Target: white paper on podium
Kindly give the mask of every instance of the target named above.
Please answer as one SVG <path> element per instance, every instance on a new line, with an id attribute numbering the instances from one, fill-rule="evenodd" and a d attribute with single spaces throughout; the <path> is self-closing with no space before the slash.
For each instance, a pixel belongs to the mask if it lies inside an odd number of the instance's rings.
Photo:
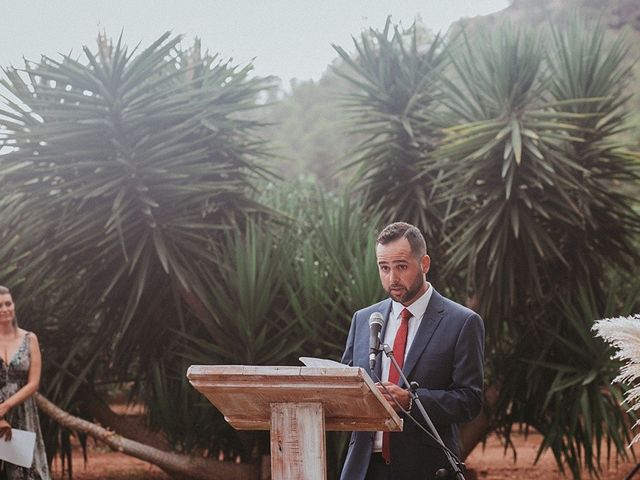
<path id="1" fill-rule="evenodd" d="M 9 442 L 0 438 L 0 460 L 6 461 L 27 468 L 31 467 L 33 460 L 36 436 L 34 432 L 12 428 L 12 438 Z"/>
<path id="2" fill-rule="evenodd" d="M 349 366 L 339 362 L 327 359 L 316 358 L 312 357 L 299 357 L 299 359 L 305 366 L 309 367 L 332 368 L 349 368 Z"/>

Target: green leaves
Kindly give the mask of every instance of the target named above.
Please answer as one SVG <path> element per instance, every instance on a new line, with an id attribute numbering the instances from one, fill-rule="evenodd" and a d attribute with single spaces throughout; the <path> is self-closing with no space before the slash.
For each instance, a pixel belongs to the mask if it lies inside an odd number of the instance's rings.
<path id="1" fill-rule="evenodd" d="M 609 316 L 614 312 L 627 312 L 636 309 L 640 284 L 637 279 L 617 275 L 602 281 L 607 283 L 603 300 L 595 290 L 579 288 L 571 298 L 556 299 L 552 308 L 547 306 L 535 316 L 524 334 L 517 339 L 510 353 L 504 357 L 498 357 L 496 364 L 504 373 L 498 409 L 501 413 L 496 420 L 500 432 L 508 438 L 514 423 L 525 422 L 545 435 L 538 452 L 538 458 L 545 449 L 551 449 L 561 469 L 568 467 L 574 478 L 580 478 L 583 466 L 592 474 L 596 474 L 604 456 L 609 460 L 612 450 L 625 459 L 632 434 L 628 427 L 635 418 L 633 412 L 630 419 L 622 404 L 624 388 L 611 382 L 619 368 L 619 363 L 611 359 L 611 349 L 600 339 L 594 338 L 591 332 L 594 319 Z M 553 325 L 546 316 L 557 311 L 560 316 L 553 318 Z M 606 445 L 606 453 L 601 450 Z"/>
<path id="2" fill-rule="evenodd" d="M 246 451 L 250 452 L 258 438 L 254 433 L 241 435 L 220 431 L 218 422 L 201 403 L 183 391 L 183 378 L 176 372 L 191 364 L 230 364 L 299 365 L 298 357 L 302 355 L 340 359 L 353 311 L 377 301 L 382 297 L 375 259 L 374 235 L 377 219 L 366 218 L 362 201 L 348 194 L 340 195 L 325 194 L 311 183 L 278 184 L 261 184 L 259 201 L 270 204 L 281 213 L 278 221 L 250 220 L 239 230 L 226 232 L 224 239 L 212 253 L 218 264 L 205 272 L 205 283 L 208 294 L 205 316 L 198 313 L 190 302 L 190 311 L 185 312 L 188 328 L 175 329 L 163 341 L 165 353 L 152 368 L 154 372 L 163 369 L 163 375 L 155 374 L 145 393 L 155 423 L 167 429 L 179 444 L 211 448 L 215 451 L 226 443 L 237 444 L 238 438 L 250 441 Z M 184 425 L 196 425 L 205 421 L 212 422 L 212 428 L 202 432 L 198 427 L 190 430 Z M 198 323 L 189 318 L 194 313 L 199 315 Z M 176 423 L 175 415 L 183 420 Z M 177 404 L 181 410 L 174 413 Z"/>
<path id="3" fill-rule="evenodd" d="M 626 48 L 620 39 L 605 48 L 604 30 L 574 23 L 564 31 L 552 29 L 549 34 L 509 23 L 443 40 L 437 38 L 424 49 L 414 49 L 416 29 L 403 34 L 387 25 L 383 32 L 368 32 L 356 43 L 356 55 L 337 49 L 354 74 L 348 77 L 359 90 L 346 104 L 369 137 L 356 148 L 356 183 L 367 201 L 389 221 L 406 220 L 417 224 L 426 233 L 433 264 L 444 268 L 429 279 L 449 289 L 455 299 L 477 301 L 486 324 L 491 378 L 502 394 L 496 425 L 507 435 L 514 423 L 523 422 L 545 432 L 545 443 L 578 479 L 583 462 L 593 472 L 602 457 L 594 448 L 603 438 L 620 448 L 624 441 L 624 415 L 616 404 L 620 392 L 609 386 L 611 370 L 605 348 L 589 336 L 590 324 L 605 307 L 608 274 L 633 271 L 640 262 L 637 246 L 640 223 L 636 200 L 626 193 L 637 189 L 639 156 L 625 147 L 619 134 L 625 129 L 624 92 L 631 68 L 624 61 Z M 586 291 L 594 303 L 582 306 Z M 568 315 L 566 305 L 575 308 Z"/>
<path id="4" fill-rule="evenodd" d="M 255 180 L 270 176 L 262 163 L 268 155 L 259 134 L 261 125 L 246 114 L 259 106 L 258 98 L 271 82 L 249 76 L 250 66 L 240 67 L 201 51 L 198 42 L 191 50 L 180 49 L 180 38 L 164 34 L 145 49 L 130 52 L 120 38 L 114 45 L 101 37 L 97 51 L 85 47 L 83 60 L 64 56 L 57 60 L 45 57 L 38 63 L 27 62 L 24 69 L 7 69 L 1 83 L 6 93 L 0 104 L 0 145 L 12 148 L 0 158 L 0 255 L 3 281 L 13 286 L 22 316 L 39 323 L 38 333 L 47 338 L 46 366 L 55 366 L 57 374 L 48 374 L 56 401 L 70 402 L 81 383 L 146 378 L 177 351 L 171 330 L 185 332 L 210 319 L 192 314 L 185 302 L 210 305 L 212 271 L 219 269 L 214 253 L 229 228 L 241 228 L 247 216 L 270 211 L 252 199 Z M 74 338 L 74 348 L 68 349 L 69 338 Z"/>
<path id="5" fill-rule="evenodd" d="M 270 82 L 250 76 L 250 66 L 238 67 L 202 51 L 198 42 L 188 52 L 166 33 L 146 49 L 129 51 L 120 38 L 114 46 L 101 37 L 98 50 L 85 49 L 83 59 L 64 57 L 5 71 L 0 116 L 0 146 L 11 150 L 0 157 L 0 276 L 15 289 L 21 318 L 38 324 L 48 365 L 56 368 L 47 391 L 70 405 L 80 384 L 132 380 L 151 408 L 151 418 L 179 447 L 242 450 L 244 460 L 264 448 L 254 436 L 247 442 L 226 430 L 222 420 L 187 385 L 183 370 L 191 363 L 295 364 L 299 354 L 339 358 L 352 311 L 382 298 L 374 255 L 374 231 L 389 221 L 407 220 L 424 230 L 434 262 L 429 279 L 456 298 L 477 300 L 488 327 L 489 372 L 501 395 L 496 425 L 507 437 L 514 423 L 525 422 L 545 433 L 545 445 L 577 475 L 585 458 L 590 471 L 597 469 L 601 439 L 619 448 L 624 442 L 625 414 L 616 406 L 621 392 L 607 384 L 611 368 L 606 349 L 588 335 L 591 320 L 614 305 L 621 295 L 606 293 L 610 270 L 629 271 L 638 261 L 636 238 L 640 228 L 637 206 L 628 193 L 637 182 L 638 157 L 619 137 L 625 126 L 626 49 L 620 41 L 606 48 L 601 31 L 574 26 L 568 33 L 553 31 L 548 41 L 535 31 L 504 26 L 488 32 L 425 40 L 418 25 L 404 32 L 387 22 L 382 32 L 371 30 L 354 40 L 354 54 L 336 46 L 346 69 L 337 71 L 354 91 L 343 98 L 359 139 L 347 168 L 355 168 L 354 190 L 336 196 L 309 184 L 268 184 L 267 152 L 256 110 Z"/>
<path id="6" fill-rule="evenodd" d="M 554 31 L 553 44 L 545 44 L 535 32 L 507 26 L 466 40 L 451 59 L 455 75 L 444 81 L 446 117 L 454 123 L 433 156 L 442 172 L 442 190 L 454 205 L 446 270 L 449 275 L 464 271 L 470 289 L 476 293 L 488 330 L 488 339 L 495 352 L 491 368 L 501 391 L 496 424 L 507 439 L 513 424 L 523 422 L 541 431 L 546 438 L 539 452 L 551 447 L 559 466 L 568 465 L 574 478 L 579 478 L 582 466 L 595 473 L 601 461 L 600 444 L 605 443 L 620 452 L 628 438 L 625 415 L 618 404 L 622 391 L 610 385 L 613 368 L 606 348 L 589 334 L 591 323 L 603 313 L 608 296 L 605 276 L 609 271 L 628 272 L 638 263 L 638 252 L 634 242 L 640 230 L 640 216 L 633 210 L 634 200 L 623 193 L 637 178 L 637 156 L 621 149 L 615 135 L 623 130 L 625 116 L 620 99 L 628 74 L 622 43 L 615 42 L 610 51 L 602 49 L 604 31 L 597 29 L 589 31 L 575 23 L 567 32 Z M 434 168 L 429 162 L 423 168 Z"/>
<path id="7" fill-rule="evenodd" d="M 256 161 L 266 154 L 255 132 L 260 125 L 237 114 L 243 110 L 256 107 L 257 94 L 269 85 L 262 80 L 247 78 L 247 68 L 233 67 L 195 49 L 186 53 L 177 48 L 180 37 L 169 39 L 168 32 L 137 55 L 130 54 L 120 39 L 115 46 L 102 39 L 96 54 L 85 48 L 87 65 L 66 56 L 60 62 L 46 57 L 37 65 L 28 64 L 25 70 L 8 69 L 3 85 L 23 104 L 7 103 L 4 144 L 16 149 L 2 158 L 2 178 L 4 195 L 23 195 L 19 210 L 37 216 L 38 229 L 24 225 L 24 238 L 49 260 L 23 266 L 23 275 L 28 278 L 55 277 L 59 280 L 72 278 L 97 289 L 96 297 L 105 300 L 134 278 L 136 287 L 130 290 L 119 324 L 125 329 L 136 311 L 142 293 L 148 286 L 150 276 L 160 267 L 169 282 L 203 295 L 196 257 L 207 257 L 211 242 L 234 215 L 265 209 L 248 198 L 252 180 L 265 173 Z"/>
<path id="8" fill-rule="evenodd" d="M 631 210 L 631 200 L 609 184 L 615 178 L 625 183 L 635 178 L 636 172 L 625 152 L 615 147 L 611 136 L 622 128 L 624 117 L 618 100 L 629 69 L 622 62 L 624 49 L 618 41 L 609 52 L 601 49 L 603 32 L 596 30 L 590 33 L 576 25 L 567 33 L 555 31 L 554 45 L 546 45 L 535 32 L 506 25 L 496 31 L 477 34 L 451 50 L 453 70 L 443 80 L 446 118 L 455 125 L 445 130 L 447 134 L 434 154 L 437 162 L 429 161 L 420 164 L 426 170 L 442 170 L 441 190 L 455 205 L 456 218 L 448 238 L 452 240 L 447 265 L 447 273 L 467 269 L 469 287 L 480 295 L 482 309 L 494 335 L 501 331 L 505 313 L 518 308 L 531 294 L 540 299 L 558 288 L 553 278 L 563 278 L 577 266 L 593 274 L 602 270 L 604 257 L 610 255 L 617 266 L 625 269 L 636 256 L 631 241 L 640 228 L 640 219 Z M 616 232 L 596 233 L 604 224 L 617 226 Z M 599 243 L 597 250 L 587 242 Z"/>
<path id="9" fill-rule="evenodd" d="M 392 27 L 389 19 L 382 33 L 371 29 L 354 40 L 355 54 L 350 54 L 341 47 L 333 46 L 350 69 L 349 73 L 336 71 L 360 91 L 344 97 L 344 103 L 353 121 L 359 127 L 353 132 L 364 136 L 364 140 L 353 148 L 353 159 L 347 167 L 357 166 L 354 181 L 356 191 L 364 197 L 366 204 L 382 214 L 385 221 L 406 220 L 419 226 L 427 233 L 428 239 L 437 237 L 444 208 L 435 203 L 433 198 L 437 185 L 436 175 L 432 171 L 421 169 L 420 162 L 428 161 L 440 136 L 433 113 L 439 94 L 437 79 L 440 72 L 445 68 L 448 59 L 444 52 L 444 41 L 439 35 L 429 40 L 426 46 L 420 43 L 423 39 L 417 25 L 405 31 Z"/>

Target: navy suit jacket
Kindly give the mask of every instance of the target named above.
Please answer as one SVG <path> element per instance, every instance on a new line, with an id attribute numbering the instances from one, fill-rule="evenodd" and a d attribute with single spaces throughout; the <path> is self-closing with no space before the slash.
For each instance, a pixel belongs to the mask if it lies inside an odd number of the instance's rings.
<path id="1" fill-rule="evenodd" d="M 410 382 L 417 381 L 420 387 L 417 391 L 419 398 L 445 444 L 455 453 L 459 452 L 458 424 L 472 420 L 480 411 L 483 395 L 484 328 L 481 317 L 471 310 L 444 297 L 434 290 L 418 330 L 406 356 L 403 371 Z M 438 469 L 449 467 L 445 456 L 433 441 L 409 419 L 405 418 L 403 431 L 391 434 L 392 479 L 397 480 L 433 479 Z M 363 367 L 375 381 L 381 377 L 381 361 L 379 353 L 373 375 L 369 367 L 369 317 L 374 312 L 380 312 L 385 319 L 381 335 L 383 339 L 392 304 L 391 298 L 358 311 L 353 317 L 342 362 L 351 366 Z M 340 480 L 364 480 L 373 449 L 374 432 L 353 432 Z M 424 424 L 423 420 L 417 407 L 414 404 L 410 414 Z"/>

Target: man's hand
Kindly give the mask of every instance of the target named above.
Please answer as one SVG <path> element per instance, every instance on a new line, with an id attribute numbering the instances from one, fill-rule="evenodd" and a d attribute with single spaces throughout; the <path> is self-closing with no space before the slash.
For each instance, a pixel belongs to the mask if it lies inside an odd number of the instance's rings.
<path id="1" fill-rule="evenodd" d="M 407 410 L 411 402 L 411 395 L 409 391 L 401 388 L 396 384 L 388 382 L 381 383 L 383 384 L 378 383 L 377 386 L 379 391 L 388 402 L 389 402 L 396 412 L 400 412 L 404 409 Z"/>
<path id="2" fill-rule="evenodd" d="M 4 419 L 0 419 L 0 439 L 5 438 L 3 439 L 7 441 L 11 440 L 12 436 L 12 432 L 11 425 Z"/>

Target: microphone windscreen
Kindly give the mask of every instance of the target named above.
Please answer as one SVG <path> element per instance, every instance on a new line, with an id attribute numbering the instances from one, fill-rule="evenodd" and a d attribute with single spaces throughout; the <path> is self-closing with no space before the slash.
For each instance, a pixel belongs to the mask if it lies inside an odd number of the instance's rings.
<path id="1" fill-rule="evenodd" d="M 369 319 L 369 324 L 370 328 L 373 324 L 377 324 L 381 326 L 383 325 L 384 319 L 383 315 L 379 312 L 376 312 L 372 313 Z"/>

